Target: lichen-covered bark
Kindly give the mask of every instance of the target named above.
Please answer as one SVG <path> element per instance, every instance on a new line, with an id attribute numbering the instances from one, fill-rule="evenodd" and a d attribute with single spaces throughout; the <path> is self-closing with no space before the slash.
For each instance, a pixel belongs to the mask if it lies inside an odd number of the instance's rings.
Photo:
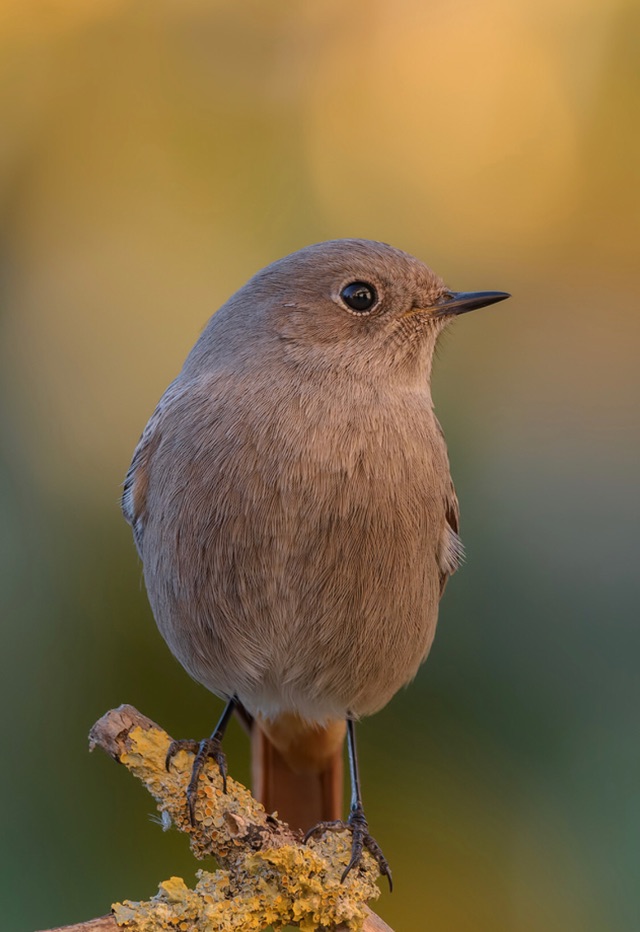
<path id="1" fill-rule="evenodd" d="M 91 747 L 100 746 L 142 781 L 156 800 L 164 821 L 189 834 L 192 849 L 196 857 L 214 856 L 220 868 L 217 872 L 200 871 L 196 889 L 189 889 L 182 879 L 173 877 L 161 883 L 158 894 L 149 901 L 137 903 L 127 900 L 113 905 L 113 916 L 119 927 L 138 932 L 227 932 L 260 932 L 270 925 L 278 928 L 291 923 L 308 932 L 319 929 L 345 930 L 389 929 L 367 908 L 367 901 L 378 897 L 377 866 L 366 852 L 361 866 L 353 870 L 341 884 L 341 875 L 350 856 L 350 836 L 346 833 L 330 833 L 308 845 L 255 801 L 247 789 L 229 777 L 225 795 L 217 766 L 209 761 L 201 777 L 193 827 L 188 816 L 185 793 L 194 757 L 183 750 L 175 756 L 168 772 L 164 762 L 171 739 L 161 728 L 127 705 L 106 714 L 93 728 L 90 737 Z"/>

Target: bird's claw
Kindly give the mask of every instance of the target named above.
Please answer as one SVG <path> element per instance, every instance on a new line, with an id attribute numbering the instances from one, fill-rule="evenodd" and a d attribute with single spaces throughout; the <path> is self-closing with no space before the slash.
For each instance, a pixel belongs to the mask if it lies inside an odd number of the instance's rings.
<path id="1" fill-rule="evenodd" d="M 207 759 L 212 758 L 217 764 L 222 778 L 223 792 L 227 794 L 227 766 L 225 754 L 222 750 L 220 738 L 212 737 L 198 741 L 191 739 L 182 739 L 171 741 L 165 760 L 165 766 L 168 771 L 173 758 L 178 752 L 183 750 L 195 754 L 190 780 L 186 792 L 187 803 L 191 825 L 195 826 L 195 807 L 199 779 Z"/>
<path id="2" fill-rule="evenodd" d="M 351 858 L 341 877 L 341 882 L 344 882 L 350 871 L 360 863 L 364 848 L 371 854 L 377 863 L 380 874 L 387 877 L 390 893 L 393 888 L 392 875 L 389 865 L 381 849 L 375 839 L 369 834 L 367 821 L 361 806 L 352 809 L 347 821 L 338 820 L 319 823 L 307 832 L 304 837 L 305 844 L 311 837 L 316 837 L 328 831 L 338 831 L 349 830 L 352 834 Z"/>

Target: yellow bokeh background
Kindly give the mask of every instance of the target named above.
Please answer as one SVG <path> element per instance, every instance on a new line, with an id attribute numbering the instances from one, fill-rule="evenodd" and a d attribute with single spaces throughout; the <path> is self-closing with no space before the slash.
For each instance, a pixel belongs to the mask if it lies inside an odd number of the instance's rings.
<path id="1" fill-rule="evenodd" d="M 413 685 L 361 729 L 365 800 L 374 832 L 392 863 L 397 890 L 378 907 L 393 928 L 500 932 L 636 930 L 640 833 L 638 728 L 640 391 L 638 293 L 640 289 L 640 7 L 629 0 L 352 1 L 168 0 L 5 0 L 0 9 L 0 520 L 5 827 L 0 877 L 4 926 L 22 932 L 100 915 L 116 898 L 147 898 L 161 879 L 195 870 L 183 839 L 149 821 L 150 801 L 108 760 L 87 757 L 87 729 L 106 708 L 130 700 L 177 735 L 210 732 L 219 704 L 182 672 L 157 635 L 144 595 L 138 560 L 118 507 L 119 488 L 140 430 L 210 314 L 259 267 L 310 242 L 351 235 L 386 240 L 421 257 L 458 290 L 508 289 L 511 301 L 463 318 L 442 343 L 435 374 L 435 402 L 448 437 L 469 560 L 447 590 L 434 652 Z M 235 728 L 229 736 L 230 768 L 248 779 L 248 748 Z"/>

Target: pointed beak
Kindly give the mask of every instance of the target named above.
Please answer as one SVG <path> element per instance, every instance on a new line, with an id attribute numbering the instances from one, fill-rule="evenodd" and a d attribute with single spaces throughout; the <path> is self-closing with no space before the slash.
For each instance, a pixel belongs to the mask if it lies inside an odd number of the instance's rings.
<path id="1" fill-rule="evenodd" d="M 458 315 L 505 300 L 510 297 L 510 293 L 492 291 L 484 292 L 470 292 L 448 293 L 431 309 L 433 316 L 449 316 Z"/>

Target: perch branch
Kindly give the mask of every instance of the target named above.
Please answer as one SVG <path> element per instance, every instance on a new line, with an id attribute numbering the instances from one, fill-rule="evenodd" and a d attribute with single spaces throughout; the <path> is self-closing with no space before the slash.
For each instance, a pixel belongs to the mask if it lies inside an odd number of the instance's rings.
<path id="1" fill-rule="evenodd" d="M 171 739 L 161 728 L 131 706 L 124 705 L 105 714 L 90 731 L 90 748 L 100 747 L 142 781 L 156 801 L 165 826 L 172 823 L 190 836 L 191 849 L 197 858 L 214 856 L 220 868 L 214 873 L 201 870 L 195 889 L 189 889 L 181 878 L 172 877 L 160 884 L 158 894 L 149 901 L 113 903 L 111 915 L 49 932 L 160 932 L 219 930 L 238 932 L 261 932 L 269 926 L 296 925 L 305 932 L 321 929 L 337 932 L 393 932 L 366 904 L 378 896 L 376 864 L 367 853 L 361 865 L 341 883 L 341 875 L 350 856 L 349 833 L 329 833 L 305 846 L 300 836 L 264 809 L 241 784 L 228 777 L 225 795 L 217 766 L 208 760 L 199 784 L 194 826 L 190 822 L 184 795 L 191 774 L 192 754 L 182 751 L 175 756 L 168 772 L 164 762 Z"/>

